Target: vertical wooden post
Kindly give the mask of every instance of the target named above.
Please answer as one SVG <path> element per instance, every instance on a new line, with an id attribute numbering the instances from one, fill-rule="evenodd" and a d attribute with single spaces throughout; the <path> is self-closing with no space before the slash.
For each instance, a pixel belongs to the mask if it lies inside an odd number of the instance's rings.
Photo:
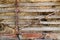
<path id="1" fill-rule="evenodd" d="M 15 0 L 15 9 L 16 7 L 15 12 L 15 22 L 16 34 L 18 38 L 18 40 L 20 40 L 19 35 L 19 30 L 18 19 L 19 21 L 18 12 L 19 12 L 18 5 L 18 0 Z"/>

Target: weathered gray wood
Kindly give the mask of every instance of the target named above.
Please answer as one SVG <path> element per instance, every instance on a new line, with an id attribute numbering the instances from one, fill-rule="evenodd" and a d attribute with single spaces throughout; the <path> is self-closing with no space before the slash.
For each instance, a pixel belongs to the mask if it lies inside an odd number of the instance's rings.
<path id="1" fill-rule="evenodd" d="M 54 8 L 50 9 L 28 9 L 24 8 L 26 9 L 20 9 L 20 12 L 59 12 L 60 10 L 60 9 L 52 9 Z"/>
<path id="2" fill-rule="evenodd" d="M 40 19 L 45 17 L 42 15 L 38 16 L 19 16 L 20 19 Z"/>
<path id="3" fill-rule="evenodd" d="M 28 7 L 35 6 L 51 6 L 56 5 L 54 6 L 60 5 L 60 3 L 58 2 L 39 2 L 41 3 L 37 2 L 39 3 L 20 3 L 19 6 L 30 6 Z"/>
<path id="4" fill-rule="evenodd" d="M 16 10 L 14 8 L 8 9 L 7 7 L 6 9 L 2 8 L 2 10 L 0 7 L 0 13 L 9 12 L 14 12 Z"/>
<path id="5" fill-rule="evenodd" d="M 13 4 L 0 4 L 0 7 L 13 7 L 15 5 Z"/>
<path id="6" fill-rule="evenodd" d="M 40 16 L 19 16 L 19 19 L 40 19 L 45 17 L 42 15 Z M 15 17 L 13 16 L 0 16 L 0 18 L 5 19 L 11 19 Z"/>
<path id="7" fill-rule="evenodd" d="M 53 16 L 49 16 L 46 18 L 57 18 L 55 19 L 60 18 L 60 16 L 56 15 L 51 15 Z"/>
<path id="8" fill-rule="evenodd" d="M 40 21 L 40 24 L 60 24 L 60 22 L 50 22 L 44 21 Z M 1 23 L 10 24 L 15 24 L 14 20 L 13 22 L 11 21 L 9 22 L 5 21 L 7 22 L 2 21 Z M 21 21 L 17 24 L 24 24 L 22 25 L 27 24 L 28 25 L 30 23 L 32 22 L 26 23 L 28 22 L 24 22 L 22 21 L 21 23 Z M 36 24 L 35 23 L 35 25 L 36 25 Z"/>
<path id="9" fill-rule="evenodd" d="M 60 22 L 52 22 L 54 21 L 50 22 L 44 21 L 40 21 L 40 24 L 60 24 Z"/>
<path id="10" fill-rule="evenodd" d="M 57 5 L 55 6 L 60 5 L 60 3 L 58 2 L 39 2 L 41 3 L 37 2 L 39 3 L 20 3 L 17 5 L 22 6 L 50 6 Z M 13 4 L 0 4 L 0 7 L 13 7 L 15 5 Z"/>
<path id="11" fill-rule="evenodd" d="M 60 31 L 60 27 L 29 27 L 27 28 L 22 28 L 21 31 Z"/>
<path id="12" fill-rule="evenodd" d="M 45 16 L 42 15 L 38 16 L 19 16 L 19 19 L 41 19 L 47 17 Z M 0 16 L 0 18 L 5 19 L 11 19 L 15 17 L 13 16 Z M 60 18 L 60 16 L 56 15 L 51 15 L 53 16 L 49 16 L 46 18 L 57 18 L 55 19 Z"/>

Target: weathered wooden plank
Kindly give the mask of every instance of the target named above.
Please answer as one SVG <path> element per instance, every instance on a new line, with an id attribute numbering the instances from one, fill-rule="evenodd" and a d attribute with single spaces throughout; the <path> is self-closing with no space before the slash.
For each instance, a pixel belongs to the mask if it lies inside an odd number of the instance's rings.
<path id="1" fill-rule="evenodd" d="M 50 22 L 44 21 L 40 21 L 40 24 L 60 24 L 60 22 Z M 22 25 L 26 24 L 27 24 L 27 25 L 31 23 L 32 22 L 26 23 L 28 22 L 19 21 L 18 25 L 19 24 L 24 24 Z M 9 22 L 5 21 L 7 22 L 2 21 L 1 23 L 10 24 L 15 24 L 14 20 L 12 23 L 11 21 Z M 35 23 L 35 25 L 36 25 L 36 24 Z"/>
<path id="2" fill-rule="evenodd" d="M 0 7 L 14 7 L 14 4 L 0 4 Z"/>
<path id="3" fill-rule="evenodd" d="M 26 28 L 22 28 L 21 31 L 60 31 L 60 27 L 28 27 Z"/>
<path id="4" fill-rule="evenodd" d="M 56 5 L 54 6 L 60 5 L 60 3 L 58 2 L 40 2 L 36 3 L 20 3 L 19 6 L 26 6 L 24 7 L 30 6 L 28 7 L 37 6 L 51 6 Z"/>
<path id="5" fill-rule="evenodd" d="M 60 0 L 21 0 L 18 2 L 59 2 Z"/>
<path id="6" fill-rule="evenodd" d="M 38 16 L 19 16 L 20 19 L 40 19 L 45 17 L 42 15 Z"/>
<path id="7" fill-rule="evenodd" d="M 8 12 L 14 12 L 16 10 L 14 8 L 10 8 L 2 9 L 4 8 L 1 9 L 0 7 L 0 13 L 3 12 L 1 13 Z"/>
<path id="8" fill-rule="evenodd" d="M 39 19 L 44 18 L 44 16 L 19 16 L 19 19 Z M 13 16 L 0 16 L 0 18 L 5 19 L 11 19 L 15 17 Z"/>
<path id="9" fill-rule="evenodd" d="M 13 16 L 0 16 L 0 18 L 5 19 L 11 19 L 15 17 Z"/>
<path id="10" fill-rule="evenodd" d="M 53 16 L 49 16 L 46 18 L 56 18 L 54 19 L 60 18 L 60 16 L 56 15 L 51 15 Z"/>
<path id="11" fill-rule="evenodd" d="M 20 9 L 20 12 L 59 12 L 60 10 L 60 9 Z"/>
<path id="12" fill-rule="evenodd" d="M 26 9 L 20 9 L 20 12 L 59 12 L 60 10 L 60 9 L 28 9 L 24 8 Z M 14 12 L 16 10 L 14 9 L 0 9 L 0 13 L 3 12 Z"/>
<path id="13" fill-rule="evenodd" d="M 19 16 L 19 19 L 41 19 L 47 17 L 45 16 L 42 15 L 38 16 Z M 15 17 L 13 16 L 0 16 L 0 18 L 5 19 L 13 19 Z M 49 16 L 46 18 L 57 18 L 55 19 L 60 18 L 60 16 L 56 15 L 51 15 L 53 16 Z"/>
<path id="14" fill-rule="evenodd" d="M 60 22 L 52 22 L 54 21 L 50 22 L 44 21 L 40 21 L 40 24 L 60 24 Z"/>
<path id="15" fill-rule="evenodd" d="M 39 2 L 37 3 L 20 3 L 17 5 L 22 6 L 26 6 L 24 7 L 28 6 L 30 7 L 33 6 L 50 6 L 57 5 L 55 6 L 60 5 L 60 3 L 58 2 Z M 0 4 L 0 7 L 14 7 L 14 4 Z M 48 3 L 49 3 L 49 4 L 48 5 Z"/>

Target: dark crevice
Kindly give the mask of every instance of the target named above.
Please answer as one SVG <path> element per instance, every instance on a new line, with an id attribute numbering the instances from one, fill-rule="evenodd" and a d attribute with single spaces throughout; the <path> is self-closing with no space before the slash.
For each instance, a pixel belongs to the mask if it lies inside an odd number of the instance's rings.
<path id="1" fill-rule="evenodd" d="M 42 21 L 46 21 L 48 20 L 44 18 L 42 19 L 40 20 Z M 48 24 L 47 24 L 43 24 L 41 25 L 48 26 Z"/>
<path id="2" fill-rule="evenodd" d="M 52 6 L 52 8 L 55 8 L 57 6 Z"/>
<path id="3" fill-rule="evenodd" d="M 41 21 L 47 21 L 47 19 L 43 18 L 42 17 Z"/>

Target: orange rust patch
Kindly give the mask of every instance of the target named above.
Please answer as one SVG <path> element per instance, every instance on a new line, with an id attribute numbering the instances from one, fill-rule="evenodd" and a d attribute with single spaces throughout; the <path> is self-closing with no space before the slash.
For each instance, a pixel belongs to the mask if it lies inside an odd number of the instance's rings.
<path id="1" fill-rule="evenodd" d="M 44 36 L 40 33 L 24 33 L 21 35 L 25 38 L 42 38 Z"/>

